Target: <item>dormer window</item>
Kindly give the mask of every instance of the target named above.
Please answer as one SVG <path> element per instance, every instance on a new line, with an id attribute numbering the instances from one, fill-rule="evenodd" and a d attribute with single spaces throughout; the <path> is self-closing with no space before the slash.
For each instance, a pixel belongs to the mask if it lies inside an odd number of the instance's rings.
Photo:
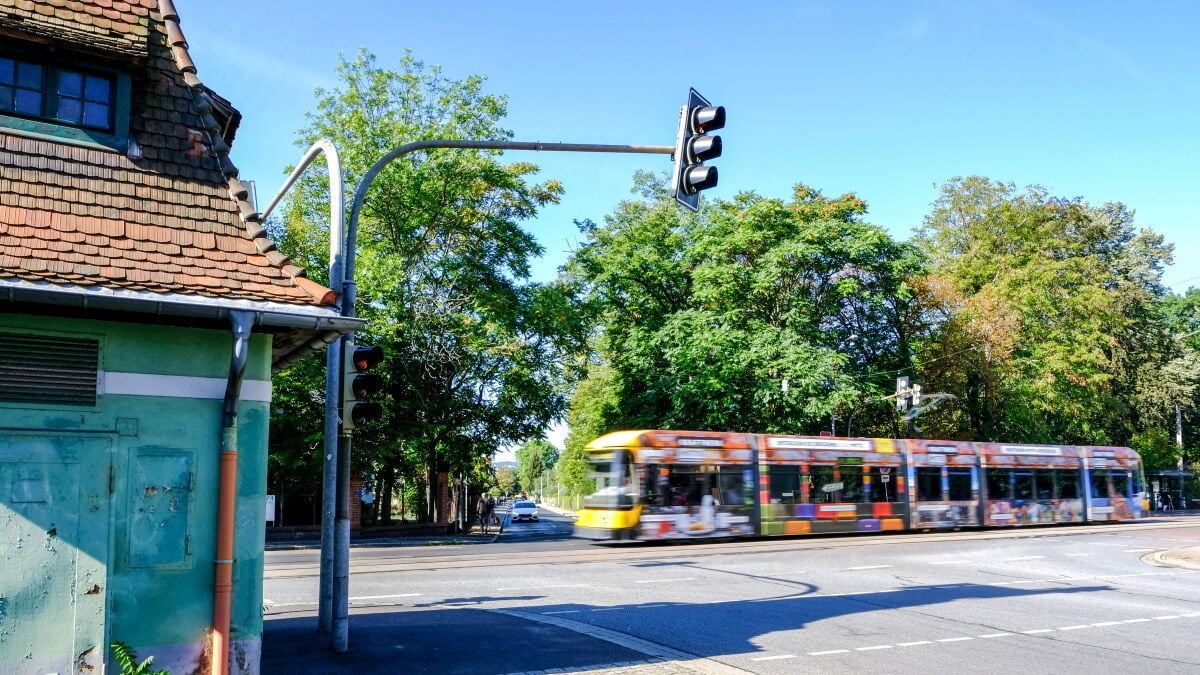
<path id="1" fill-rule="evenodd" d="M 75 54 L 59 49 L 47 49 L 30 46 L 8 46 L 0 55 L 0 127 L 18 133 L 50 138 L 59 141 L 125 152 L 129 149 L 131 75 L 121 63 L 104 62 L 92 55 Z"/>
<path id="2" fill-rule="evenodd" d="M 113 131 L 113 106 L 114 80 L 108 76 L 0 56 L 0 111 L 12 114 L 37 118 L 108 132 Z"/>

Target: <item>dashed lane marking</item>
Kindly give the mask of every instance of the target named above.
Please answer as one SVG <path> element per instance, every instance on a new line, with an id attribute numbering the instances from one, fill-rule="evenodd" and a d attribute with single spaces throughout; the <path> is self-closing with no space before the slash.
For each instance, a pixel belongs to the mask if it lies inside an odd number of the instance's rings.
<path id="1" fill-rule="evenodd" d="M 751 661 L 769 661 L 796 658 L 796 655 L 790 654 L 785 654 L 776 656 L 762 657 L 752 658 Z"/>
<path id="2" fill-rule="evenodd" d="M 875 565 L 871 566 L 862 566 L 847 568 L 848 572 L 849 571 L 872 570 L 889 568 L 894 567 L 891 565 Z"/>

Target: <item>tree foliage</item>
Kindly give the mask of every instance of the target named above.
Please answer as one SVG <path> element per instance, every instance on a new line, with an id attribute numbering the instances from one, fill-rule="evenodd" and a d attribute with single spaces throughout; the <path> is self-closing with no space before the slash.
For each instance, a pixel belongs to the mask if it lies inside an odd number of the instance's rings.
<path id="1" fill-rule="evenodd" d="M 801 184 L 788 202 L 748 193 L 709 205 L 697 216 L 680 211 L 667 199 L 662 182 L 643 173 L 636 178 L 641 199 L 623 202 L 602 227 L 587 222 L 580 226 L 586 240 L 566 268 L 598 320 L 596 358 L 608 371 L 593 368 L 591 382 L 577 391 L 571 407 L 592 433 L 619 428 L 733 429 L 813 434 L 833 418 L 870 420 L 869 403 L 880 396 L 889 375 L 876 375 L 904 364 L 912 295 L 904 280 L 922 265 L 916 251 L 861 220 L 867 205 L 852 194 L 830 199 Z M 586 441 L 573 437 L 570 448 Z"/>
<path id="2" fill-rule="evenodd" d="M 414 473 L 422 469 L 472 472 L 477 458 L 491 455 L 496 448 L 538 436 L 565 409 L 566 371 L 560 366 L 578 338 L 569 295 L 561 285 L 529 282 L 529 261 L 543 252 L 538 242 L 519 224 L 562 193 L 558 182 L 530 183 L 537 167 L 527 163 L 501 164 L 495 152 L 433 150 L 404 156 L 379 173 L 367 191 L 358 225 L 356 258 L 357 314 L 370 320 L 357 339 L 385 347 L 384 375 L 388 383 L 384 423 L 356 432 L 355 458 L 371 469 Z M 406 54 L 396 70 L 381 68 L 365 49 L 337 66 L 341 84 L 333 91 L 318 91 L 318 101 L 296 143 L 304 148 L 325 137 L 338 148 L 348 185 L 354 188 L 377 160 L 401 144 L 427 139 L 508 139 L 511 133 L 500 126 L 506 99 L 483 92 L 484 77 L 474 76 L 455 82 Z M 327 268 L 328 176 L 315 170 L 306 174 L 286 208 L 278 238 L 289 255 L 316 271 Z"/>

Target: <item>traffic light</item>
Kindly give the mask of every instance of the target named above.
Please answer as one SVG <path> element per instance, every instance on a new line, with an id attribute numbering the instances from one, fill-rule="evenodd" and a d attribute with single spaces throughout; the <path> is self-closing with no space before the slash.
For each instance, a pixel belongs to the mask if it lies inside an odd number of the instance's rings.
<path id="1" fill-rule="evenodd" d="M 383 387 L 383 379 L 377 374 L 366 372 L 372 367 L 381 362 L 383 358 L 383 349 L 378 346 L 366 346 L 347 341 L 343 353 L 342 410 L 342 427 L 346 430 L 353 429 L 370 421 L 379 419 L 382 415 L 382 407 L 378 402 L 361 400 L 379 392 Z"/>
<path id="2" fill-rule="evenodd" d="M 707 160 L 719 157 L 722 152 L 721 136 L 707 135 L 712 131 L 722 129 L 725 124 L 725 110 L 723 106 L 712 106 L 710 102 L 693 89 L 689 89 L 689 102 L 681 110 L 674 155 L 675 160 L 672 180 L 674 196 L 679 203 L 693 212 L 697 211 L 700 191 L 716 186 L 718 181 L 717 168 L 702 164 Z"/>
<path id="3" fill-rule="evenodd" d="M 921 384 L 913 384 L 911 389 L 912 395 L 912 402 L 913 406 L 919 406 L 921 402 Z"/>
<path id="4" fill-rule="evenodd" d="M 896 391 L 895 395 L 896 407 L 898 411 L 903 412 L 907 410 L 909 406 L 909 377 L 906 376 L 896 377 Z"/>

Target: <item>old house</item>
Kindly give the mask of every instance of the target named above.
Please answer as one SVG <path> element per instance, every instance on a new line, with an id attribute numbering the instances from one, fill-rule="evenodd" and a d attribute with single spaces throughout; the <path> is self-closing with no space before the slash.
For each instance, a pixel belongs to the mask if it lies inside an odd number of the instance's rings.
<path id="1" fill-rule="evenodd" d="M 261 601 L 268 419 L 272 372 L 353 329 L 359 322 L 339 316 L 334 292 L 305 278 L 270 242 L 228 156 L 241 115 L 199 79 L 172 0 L 0 0 L 0 531 L 0 673 L 103 672 L 112 642 L 123 641 L 171 672 L 256 672 L 262 628 Z"/>

